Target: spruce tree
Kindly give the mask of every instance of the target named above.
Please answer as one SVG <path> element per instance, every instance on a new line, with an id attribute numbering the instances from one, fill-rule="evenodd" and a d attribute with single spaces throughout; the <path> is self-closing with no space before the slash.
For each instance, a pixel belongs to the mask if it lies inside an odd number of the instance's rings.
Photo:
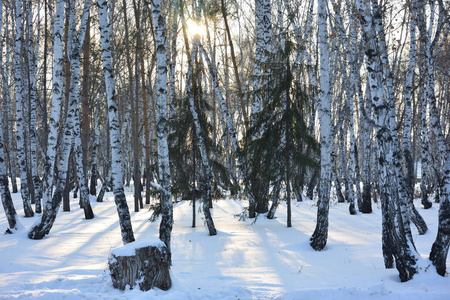
<path id="1" fill-rule="evenodd" d="M 299 176 L 304 173 L 305 167 L 316 167 L 316 163 L 312 156 L 318 149 L 318 144 L 309 133 L 305 120 L 305 113 L 308 108 L 308 103 L 312 98 L 306 93 L 307 88 L 295 80 L 291 71 L 289 57 L 291 50 L 291 45 L 288 41 L 284 51 L 280 51 L 277 63 L 271 63 L 276 80 L 272 83 L 275 85 L 270 96 L 270 100 L 256 116 L 254 124 L 249 130 L 248 135 L 255 136 L 255 132 L 262 132 L 260 136 L 252 141 L 246 149 L 251 165 L 250 169 L 255 171 L 258 166 L 258 172 L 254 174 L 262 186 L 272 186 L 272 205 L 267 216 L 273 219 L 282 186 L 286 187 L 286 197 L 288 209 L 288 217 L 287 226 L 291 227 L 290 216 L 290 195 L 292 182 L 298 184 L 303 181 Z M 294 190 L 300 188 L 296 186 Z"/>

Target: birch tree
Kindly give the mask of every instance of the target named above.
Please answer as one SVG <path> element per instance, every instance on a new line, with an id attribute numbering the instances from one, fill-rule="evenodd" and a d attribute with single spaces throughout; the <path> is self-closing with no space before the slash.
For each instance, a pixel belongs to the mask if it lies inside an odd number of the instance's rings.
<path id="1" fill-rule="evenodd" d="M 440 120 L 439 111 L 437 107 L 437 104 L 435 88 L 435 60 L 436 56 L 439 51 L 438 42 L 442 26 L 442 11 L 445 9 L 440 5 L 440 14 L 436 30 L 433 25 L 433 21 L 436 3 L 435 1 L 430 1 L 430 22 L 427 35 L 425 38 L 425 44 L 426 86 L 426 97 L 428 101 L 429 109 L 429 124 L 430 138 L 432 149 L 432 159 L 435 182 L 436 182 L 436 199 L 438 202 L 440 192 L 442 189 L 442 181 L 445 158 L 446 146 Z M 436 31 L 433 39 L 433 31 Z"/>
<path id="2" fill-rule="evenodd" d="M 9 227 L 8 231 L 12 233 L 11 229 L 16 230 L 18 229 L 20 222 L 13 203 L 9 188 L 9 184 L 6 167 L 5 160 L 4 149 L 3 126 L 3 114 L 0 114 L 0 194 L 2 201 L 2 203 L 8 223 Z M 0 63 L 1 61 L 0 69 L 0 73 L 2 76 L 4 71 L 3 60 L 3 37 L 2 33 L 3 25 L 3 2 L 4 1 L 0 0 Z M 6 104 L 3 109 L 7 110 Z M 6 90 L 4 93 L 10 92 Z"/>
<path id="3" fill-rule="evenodd" d="M 71 49 L 71 56 L 72 72 L 67 113 L 64 125 L 64 133 L 61 140 L 61 147 L 59 153 L 59 161 L 58 170 L 53 177 L 56 182 L 54 193 L 48 192 L 50 200 L 46 199 L 46 203 L 44 207 L 44 213 L 39 224 L 33 227 L 29 233 L 29 237 L 35 239 L 39 239 L 49 233 L 53 225 L 57 215 L 62 198 L 63 191 L 66 183 L 70 157 L 73 139 L 79 131 L 75 130 L 75 125 L 79 126 L 79 122 L 75 123 L 78 107 L 78 103 L 79 59 L 80 45 L 75 27 L 75 2 L 69 2 L 68 12 L 69 26 L 71 29 L 71 34 L 69 46 Z M 81 204 L 84 209 L 86 219 L 93 219 L 93 213 L 87 198 L 86 184 L 81 183 L 82 193 Z M 82 18 L 82 22 L 80 28 L 83 39 L 90 5 L 90 0 L 86 0 L 85 7 Z M 64 1 L 61 5 L 64 11 Z M 59 31 L 56 27 L 53 31 Z M 83 172 L 80 169 L 80 176 Z M 59 7 L 57 5 L 57 12 Z"/>
<path id="4" fill-rule="evenodd" d="M 8 221 L 9 227 L 6 232 L 8 233 L 12 233 L 11 229 L 16 230 L 19 228 L 20 221 L 19 221 L 10 192 L 9 187 L 9 182 L 6 170 L 4 151 L 3 136 L 3 130 L 0 130 L 0 195 L 2 200 L 2 204 L 5 212 L 6 217 Z M 3 118 L 0 114 L 0 126 L 4 125 L 3 124 L 2 120 Z M 2 4 L 0 1 L 0 7 Z"/>
<path id="5" fill-rule="evenodd" d="M 168 250 L 169 256 L 171 258 L 171 248 L 170 244 L 173 221 L 173 206 L 171 196 L 170 167 L 169 162 L 169 153 L 167 136 L 168 132 L 166 98 L 167 73 L 166 56 L 166 26 L 165 19 L 161 11 L 161 4 L 160 0 L 152 0 L 152 11 L 153 23 L 155 34 L 155 42 L 157 69 L 157 77 L 155 85 L 155 98 L 157 109 L 156 113 L 158 161 L 160 192 L 160 199 L 162 215 L 159 233 L 159 237 L 165 244 Z"/>
<path id="6" fill-rule="evenodd" d="M 378 147 L 377 159 L 379 162 L 380 188 L 383 219 L 382 243 L 383 253 L 386 268 L 394 267 L 394 260 L 402 282 L 410 280 L 418 270 L 417 263 L 418 257 L 410 231 L 405 190 L 405 184 L 401 166 L 400 150 L 396 136 L 396 125 L 393 121 L 392 100 L 390 93 L 386 91 L 386 81 L 384 76 L 390 76 L 383 69 L 379 44 L 384 42 L 377 39 L 385 39 L 383 32 L 378 38 L 374 31 L 376 27 L 379 32 L 382 27 L 381 12 L 375 0 L 370 3 L 358 0 L 357 5 L 363 37 L 366 49 L 365 56 L 371 95 L 372 105 L 374 109 L 374 114 Z"/>
<path id="7" fill-rule="evenodd" d="M 413 78 L 416 60 L 416 30 L 417 8 L 417 1 L 413 0 L 408 2 L 411 14 L 410 27 L 410 43 L 409 64 L 406 78 L 404 95 L 405 111 L 405 119 L 403 139 L 402 148 L 403 146 L 403 155 L 405 160 L 406 178 L 407 185 L 409 192 L 409 198 L 413 199 L 414 183 L 414 164 L 411 153 L 411 116 L 412 112 L 411 107 L 411 102 Z"/>
<path id="8" fill-rule="evenodd" d="M 272 51 L 271 42 L 272 31 L 271 18 L 271 0 L 255 0 L 255 14 L 256 36 L 256 42 L 255 57 L 252 82 L 253 91 L 251 109 L 250 127 L 254 127 L 257 115 L 262 111 L 264 103 L 264 99 L 267 98 L 269 78 L 271 73 L 270 63 L 270 59 Z M 259 172 L 261 165 L 260 158 L 253 156 L 251 159 L 251 163 L 246 172 L 249 179 L 245 181 L 249 184 L 248 192 L 252 194 L 249 198 L 249 217 L 254 219 L 256 212 L 260 213 L 264 213 L 268 211 L 268 198 L 269 186 L 262 181 Z M 257 138 L 263 133 L 260 131 L 255 131 L 254 135 L 249 137 L 250 140 Z"/>
<path id="9" fill-rule="evenodd" d="M 81 127 L 79 113 L 80 100 L 81 96 L 79 89 L 80 58 L 81 46 L 83 43 L 86 32 L 89 15 L 89 11 L 91 6 L 91 0 L 86 0 L 84 6 L 82 17 L 79 30 L 76 32 L 72 33 L 72 48 L 70 53 L 71 75 L 69 98 L 70 107 L 73 108 L 73 129 L 74 149 L 76 157 L 76 161 L 78 181 L 80 190 L 80 202 L 85 214 L 85 219 L 92 219 L 94 216 L 89 199 L 89 188 L 87 182 L 85 166 L 82 161 L 81 133 L 80 135 Z M 70 10 L 71 16 L 71 22 L 75 21 L 75 2 L 74 0 Z"/>
<path id="10" fill-rule="evenodd" d="M 349 18 L 350 32 L 351 37 L 349 38 L 346 33 L 340 12 L 339 5 L 333 0 L 331 2 L 335 10 L 335 15 L 338 28 L 343 36 L 342 40 L 345 47 L 345 54 L 350 66 L 350 70 L 349 83 L 346 89 L 347 104 L 349 108 L 350 120 L 349 119 L 350 143 L 350 160 L 348 176 L 349 181 L 348 186 L 348 200 L 350 204 L 349 208 L 350 214 L 356 214 L 354 195 L 354 182 L 355 176 L 354 176 L 356 165 L 358 164 L 358 160 L 356 148 L 354 114 L 354 98 L 356 94 L 358 82 L 360 82 L 360 79 L 358 75 L 359 71 L 359 66 L 357 65 L 356 46 L 356 39 L 354 30 L 353 19 L 352 17 Z M 357 180 L 357 185 L 360 185 Z M 352 43 L 350 44 L 350 38 Z"/>
<path id="11" fill-rule="evenodd" d="M 23 32 L 22 15 L 23 11 L 22 6 L 22 0 L 16 0 L 16 16 L 15 20 L 16 30 L 14 48 L 14 78 L 16 89 L 16 113 L 17 117 L 16 130 L 17 150 L 17 154 L 20 171 L 21 185 L 21 194 L 23 202 L 25 217 L 30 217 L 35 216 L 31 206 L 28 182 L 27 173 L 26 154 L 24 134 L 25 134 L 25 120 L 26 116 L 23 111 L 24 103 L 23 95 L 22 62 L 22 51 Z"/>
<path id="12" fill-rule="evenodd" d="M 332 166 L 331 151 L 333 147 L 331 137 L 332 130 L 331 115 L 331 101 L 330 80 L 327 23 L 327 0 L 318 0 L 318 36 L 319 50 L 320 72 L 319 110 L 320 134 L 320 142 L 321 146 L 320 155 L 320 167 L 319 192 L 319 199 L 317 205 L 317 222 L 315 230 L 311 238 L 311 243 L 312 248 L 319 251 L 324 249 L 327 241 L 328 233 L 328 218 L 331 183 L 331 168 Z"/>
<path id="13" fill-rule="evenodd" d="M 446 266 L 447 256 L 449 251 L 450 245 L 450 150 L 447 150 L 447 153 L 445 169 L 443 180 L 443 187 L 441 195 L 439 213 L 439 222 L 437 236 L 435 242 L 433 243 L 429 257 L 433 264 L 436 268 L 438 274 L 445 277 L 446 271 Z"/>
<path id="14" fill-rule="evenodd" d="M 41 202 L 40 195 L 41 197 L 40 179 L 38 174 L 37 159 L 37 140 L 36 123 L 37 93 L 37 54 L 39 50 L 39 39 L 36 40 L 36 51 L 34 51 L 33 25 L 32 16 L 33 18 L 32 9 L 32 1 L 28 0 L 27 9 L 28 35 L 27 55 L 28 59 L 29 85 L 30 119 L 30 134 L 29 138 L 30 142 L 30 157 L 32 180 L 33 185 L 31 188 L 31 195 L 33 196 L 36 203 L 36 212 L 41 212 Z M 38 2 L 38 13 L 40 9 L 39 0 Z"/>
<path id="15" fill-rule="evenodd" d="M 3 104 L 4 110 L 4 118 L 3 120 L 6 131 L 4 138 L 5 144 L 9 150 L 5 153 L 9 163 L 8 164 L 12 187 L 12 193 L 18 193 L 16 174 L 17 175 L 17 153 L 15 144 L 13 131 L 14 117 L 14 112 L 16 108 L 12 105 L 9 83 L 11 64 L 11 48 L 10 43 L 6 43 L 6 47 L 5 60 L 2 64 L 3 68 L 2 77 L 2 81 L 4 100 Z M 6 9 L 6 24 L 10 20 L 14 19 L 12 9 Z M 5 26 L 4 31 L 4 40 L 10 40 L 10 26 Z M 3 44 L 3 38 L 0 42 Z M 10 5 L 14 5 L 13 1 Z"/>
<path id="16" fill-rule="evenodd" d="M 53 223 L 56 207 L 52 201 L 52 193 L 55 165 L 57 162 L 56 157 L 58 144 L 57 142 L 60 114 L 60 110 L 62 99 L 63 77 L 63 44 L 62 40 L 63 32 L 64 12 L 65 0 L 58 0 L 56 6 L 53 33 L 54 50 L 53 67 L 53 77 L 51 109 L 51 113 L 49 121 L 49 129 L 46 153 L 44 165 L 43 198 L 43 213 L 40 223 L 32 228 L 28 233 L 28 237 L 32 239 L 42 239 L 50 230 Z"/>
<path id="17" fill-rule="evenodd" d="M 118 114 L 118 109 L 116 101 L 115 82 L 115 78 L 112 63 L 112 57 L 110 41 L 110 23 L 108 20 L 108 6 L 106 0 L 100 0 L 98 3 L 98 8 L 102 53 L 102 60 L 108 109 L 109 133 L 110 137 L 112 162 L 111 163 L 111 174 L 114 196 L 114 198 L 117 208 L 122 236 L 122 240 L 125 245 L 135 240 L 132 228 L 131 220 L 123 186 L 123 176 L 121 162 L 122 162 L 121 141 Z"/>

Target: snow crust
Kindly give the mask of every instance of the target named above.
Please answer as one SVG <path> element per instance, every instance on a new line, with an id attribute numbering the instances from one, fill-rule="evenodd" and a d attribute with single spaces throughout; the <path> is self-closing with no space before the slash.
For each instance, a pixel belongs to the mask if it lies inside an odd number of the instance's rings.
<path id="1" fill-rule="evenodd" d="M 432 208 L 424 211 L 418 198 L 415 204 L 431 230 L 424 235 L 418 235 L 417 230 L 412 226 L 415 243 L 421 257 L 418 263 L 421 270 L 410 282 L 401 283 L 396 269 L 385 269 L 381 249 L 381 210 L 378 203 L 374 205 L 372 214 L 348 215 L 348 204 L 337 203 L 333 195 L 330 207 L 330 223 L 328 243 L 323 251 L 317 252 L 309 246 L 309 239 L 314 230 L 317 208 L 314 201 L 292 202 L 292 228 L 286 228 L 286 204 L 281 201 L 275 220 L 269 220 L 260 214 L 255 224 L 252 220 L 240 221 L 235 215 L 241 213 L 249 202 L 231 199 L 215 200 L 211 211 L 219 235 L 210 237 L 207 229 L 203 224 L 203 214 L 197 214 L 197 228 L 191 228 L 192 216 L 191 201 L 183 201 L 174 205 L 174 226 L 172 238 L 172 287 L 168 292 L 157 289 L 144 292 L 137 289 L 121 291 L 113 288 L 108 269 L 108 257 L 113 253 L 122 255 L 133 252 L 139 246 L 158 245 L 159 221 L 149 223 L 151 211 L 130 212 L 136 242 L 123 247 L 113 193 L 106 193 L 103 203 L 91 202 L 96 218 L 86 221 L 83 210 L 79 209 L 78 199 L 72 199 L 70 213 L 60 210 L 54 226 L 49 235 L 39 241 L 27 239 L 27 231 L 39 216 L 24 219 L 20 193 L 12 195 L 21 222 L 26 230 L 19 230 L 9 235 L 1 234 L 7 229 L 7 220 L 0 206 L 0 299 L 158 299 L 169 300 L 190 299 L 194 300 L 241 299 L 315 300 L 324 299 L 443 300 L 450 299 L 450 276 L 438 276 L 427 257 L 437 233 L 438 205 L 434 204 Z M 129 206 L 133 203 L 133 187 L 125 189 Z"/>
<path id="2" fill-rule="evenodd" d="M 160 249 L 164 247 L 164 243 L 160 240 L 154 239 L 145 239 L 147 240 L 140 241 L 136 241 L 123 246 L 112 250 L 111 253 L 112 254 L 116 256 L 134 256 L 136 253 L 136 249 L 143 248 L 150 246 L 157 247 Z"/>

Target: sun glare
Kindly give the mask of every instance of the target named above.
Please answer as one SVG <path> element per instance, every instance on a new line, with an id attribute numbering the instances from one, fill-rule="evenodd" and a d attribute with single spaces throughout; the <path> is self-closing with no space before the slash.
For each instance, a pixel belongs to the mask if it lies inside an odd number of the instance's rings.
<path id="1" fill-rule="evenodd" d="M 198 23 L 192 20 L 188 20 L 186 23 L 188 31 L 189 31 L 190 35 L 195 36 L 197 35 L 202 36 L 204 32 L 204 28 Z"/>

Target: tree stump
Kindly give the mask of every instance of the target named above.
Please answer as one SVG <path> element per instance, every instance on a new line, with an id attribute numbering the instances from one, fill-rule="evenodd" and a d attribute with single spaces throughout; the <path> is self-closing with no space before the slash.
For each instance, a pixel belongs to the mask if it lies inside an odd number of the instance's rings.
<path id="1" fill-rule="evenodd" d="M 131 290 L 135 285 L 139 285 L 140 290 L 147 291 L 155 287 L 159 288 L 163 290 L 168 290 L 171 286 L 171 281 L 169 269 L 169 256 L 165 244 L 159 240 L 153 241 L 134 242 L 113 250 L 109 259 L 109 265 L 110 273 L 114 287 L 125 291 L 127 284 Z"/>

